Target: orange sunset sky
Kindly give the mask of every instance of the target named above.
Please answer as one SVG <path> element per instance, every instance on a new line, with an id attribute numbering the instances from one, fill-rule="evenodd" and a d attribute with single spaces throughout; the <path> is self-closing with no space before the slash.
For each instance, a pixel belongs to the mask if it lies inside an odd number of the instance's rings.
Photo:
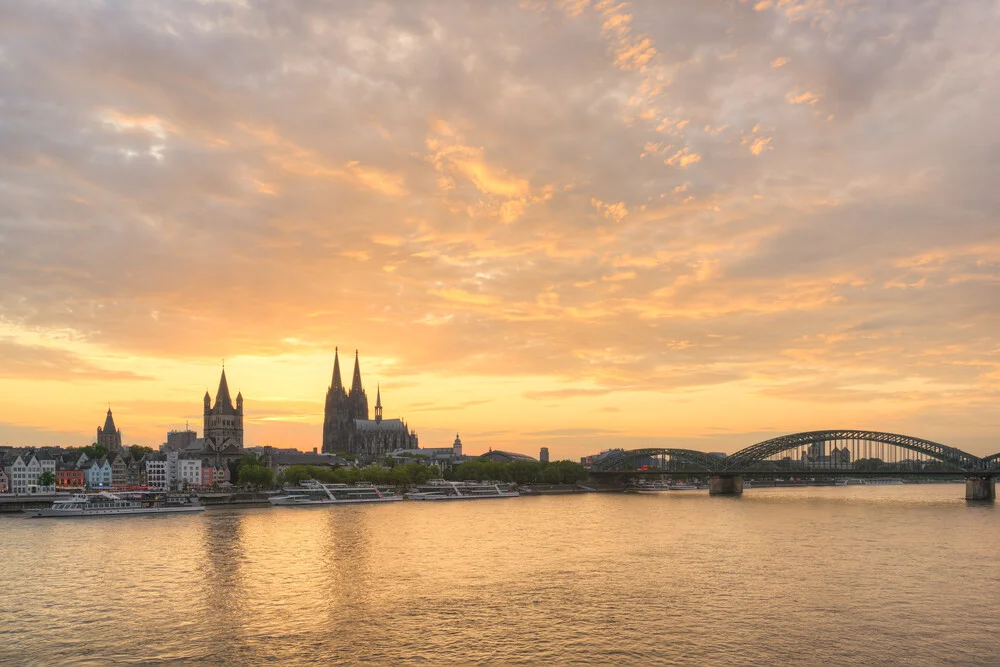
<path id="1" fill-rule="evenodd" d="M 930 0 L 476 1 L 337 2 L 224 0 L 121 2 L 35 0 L 0 5 L 0 445 L 89 444 L 110 403 L 126 441 L 157 447 L 171 428 L 201 428 L 202 394 L 217 387 L 223 358 L 230 386 L 246 397 L 246 445 L 320 447 L 323 403 L 338 345 L 348 383 L 356 348 L 371 403 L 380 382 L 386 417 L 405 417 L 427 446 L 447 446 L 459 431 L 470 454 L 492 447 L 569 459 L 610 447 L 666 445 L 730 452 L 779 433 L 831 428 L 888 430 L 935 440 L 981 455 L 1000 450 L 1000 170 L 998 12 L 995 2 Z"/>

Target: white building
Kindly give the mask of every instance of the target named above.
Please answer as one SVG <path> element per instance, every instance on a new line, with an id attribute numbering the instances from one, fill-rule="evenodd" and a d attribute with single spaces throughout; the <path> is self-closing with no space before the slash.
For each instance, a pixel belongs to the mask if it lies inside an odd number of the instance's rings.
<path id="1" fill-rule="evenodd" d="M 38 485 L 39 478 L 42 473 L 48 471 L 55 477 L 55 460 L 44 456 L 40 458 L 35 455 L 17 455 L 5 467 L 5 471 L 9 488 L 11 493 L 46 493 L 55 491 L 55 484 L 43 487 Z"/>
<path id="2" fill-rule="evenodd" d="M 161 454 L 159 455 L 148 455 L 144 458 L 146 469 L 146 486 L 152 489 L 163 490 L 169 490 L 169 475 L 168 462 L 165 455 Z"/>
<path id="3" fill-rule="evenodd" d="M 83 464 L 84 477 L 86 485 L 91 488 L 110 488 L 112 485 L 112 469 L 111 465 L 105 457 L 97 460 L 89 461 Z"/>
<path id="4" fill-rule="evenodd" d="M 183 488 L 185 485 L 190 486 L 200 486 L 202 481 L 202 458 L 181 458 L 177 460 L 177 476 L 175 484 L 176 488 Z"/>

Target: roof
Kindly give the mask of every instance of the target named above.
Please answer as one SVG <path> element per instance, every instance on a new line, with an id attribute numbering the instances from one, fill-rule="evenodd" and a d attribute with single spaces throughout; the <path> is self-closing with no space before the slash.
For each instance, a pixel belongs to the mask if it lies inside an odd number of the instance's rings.
<path id="1" fill-rule="evenodd" d="M 526 462 L 535 462 L 538 460 L 533 457 L 527 455 L 499 450 L 490 450 L 490 451 L 477 457 L 481 459 L 487 458 L 494 461 L 503 462 L 517 462 L 521 461 Z"/>
<path id="2" fill-rule="evenodd" d="M 371 431 L 376 430 L 401 430 L 405 431 L 408 429 L 401 419 L 391 419 L 378 421 L 374 420 L 368 420 L 354 419 L 354 425 L 357 430 Z"/>
<path id="3" fill-rule="evenodd" d="M 319 454 L 296 452 L 278 452 L 272 455 L 272 460 L 275 464 L 282 465 L 308 465 L 331 466 L 340 466 L 346 464 L 346 460 L 339 456 L 327 454 Z"/>
<path id="4" fill-rule="evenodd" d="M 224 368 L 223 368 L 220 379 L 219 387 L 217 391 L 215 403 L 212 411 L 218 414 L 235 414 L 236 411 L 231 398 Z"/>
<path id="5" fill-rule="evenodd" d="M 103 429 L 102 430 L 103 433 L 112 433 L 116 431 L 111 409 L 109 407 Z"/>

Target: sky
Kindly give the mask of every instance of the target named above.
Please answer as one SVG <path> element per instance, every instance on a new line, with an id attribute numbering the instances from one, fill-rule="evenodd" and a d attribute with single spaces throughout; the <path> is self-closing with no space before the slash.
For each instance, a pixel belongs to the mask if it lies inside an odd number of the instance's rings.
<path id="1" fill-rule="evenodd" d="M 611 447 L 677 446 L 728 453 L 778 434 L 830 428 L 864 428 L 924 437 L 982 455 L 1000 451 L 1000 136 L 995 113 L 1000 104 L 1000 4 L 983 0 L 650 0 L 342 1 L 178 0 L 158 2 L 32 0 L 0 6 L 0 445 L 89 444 L 110 405 L 126 442 L 157 447 L 169 429 L 201 428 L 202 395 L 216 390 L 223 359 L 230 387 L 245 396 L 246 445 L 320 447 L 324 402 L 337 346 L 348 382 L 355 349 L 370 398 L 380 385 L 386 417 L 405 418 L 425 447 L 448 446 L 458 432 L 470 453 L 496 448 L 570 459 Z"/>

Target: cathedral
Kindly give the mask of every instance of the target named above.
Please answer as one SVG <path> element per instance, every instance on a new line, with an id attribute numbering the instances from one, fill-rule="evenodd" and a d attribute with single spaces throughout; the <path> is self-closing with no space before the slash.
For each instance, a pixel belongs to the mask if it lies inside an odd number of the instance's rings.
<path id="1" fill-rule="evenodd" d="M 336 349 L 332 382 L 326 396 L 322 451 L 327 453 L 347 452 L 363 460 L 369 460 L 397 449 L 416 449 L 418 445 L 417 435 L 408 429 L 407 424 L 400 419 L 383 420 L 380 390 L 378 390 L 374 410 L 374 419 L 369 419 L 369 407 L 367 395 L 362 383 L 357 351 L 350 391 L 345 390 L 341 378 L 339 359 L 339 350 Z"/>

